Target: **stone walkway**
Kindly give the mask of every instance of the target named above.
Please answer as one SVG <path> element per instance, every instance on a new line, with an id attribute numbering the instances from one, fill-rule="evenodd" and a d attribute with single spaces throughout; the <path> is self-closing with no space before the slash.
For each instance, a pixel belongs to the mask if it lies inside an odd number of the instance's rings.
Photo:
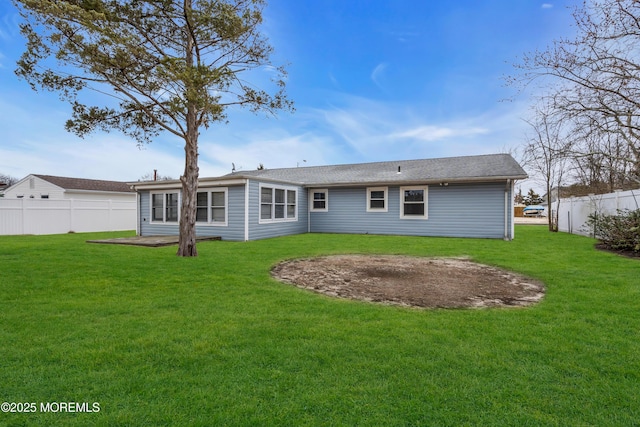
<path id="1" fill-rule="evenodd" d="M 178 236 L 134 236 L 136 237 L 115 238 L 111 239 L 93 240 L 88 240 L 87 243 L 113 244 L 128 245 L 152 247 L 158 247 L 176 245 L 178 244 Z M 198 242 L 214 240 L 221 240 L 221 237 L 197 237 L 196 240 Z"/>

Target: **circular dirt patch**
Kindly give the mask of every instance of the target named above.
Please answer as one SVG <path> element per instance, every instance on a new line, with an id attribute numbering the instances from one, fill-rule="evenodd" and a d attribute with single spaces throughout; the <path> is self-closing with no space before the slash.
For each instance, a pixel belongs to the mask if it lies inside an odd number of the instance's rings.
<path id="1" fill-rule="evenodd" d="M 306 289 L 332 296 L 413 307 L 450 308 L 512 306 L 524 306 L 536 303 L 544 296 L 544 286 L 539 282 L 514 273 L 461 258 L 427 258 L 400 256 L 340 255 L 281 262 L 272 269 L 272 276 L 279 280 Z"/>

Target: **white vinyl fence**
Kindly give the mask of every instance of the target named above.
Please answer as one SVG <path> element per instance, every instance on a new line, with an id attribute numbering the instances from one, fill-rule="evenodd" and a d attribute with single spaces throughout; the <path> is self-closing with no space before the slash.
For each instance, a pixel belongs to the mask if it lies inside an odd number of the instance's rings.
<path id="1" fill-rule="evenodd" d="M 613 193 L 580 197 L 573 197 L 560 200 L 560 206 L 558 212 L 558 227 L 559 231 L 588 236 L 593 236 L 593 229 L 587 226 L 588 218 L 590 214 L 616 214 L 618 210 L 636 210 L 640 208 L 640 190 L 629 190 L 627 191 L 617 191 Z M 554 202 L 552 207 L 555 211 L 556 203 Z"/>
<path id="2" fill-rule="evenodd" d="M 6 199 L 0 198 L 0 235 L 47 234 L 59 234 L 71 232 L 86 232 L 132 230 L 136 230 L 136 201 L 104 200 L 60 199 L 56 200 L 48 199 Z"/>

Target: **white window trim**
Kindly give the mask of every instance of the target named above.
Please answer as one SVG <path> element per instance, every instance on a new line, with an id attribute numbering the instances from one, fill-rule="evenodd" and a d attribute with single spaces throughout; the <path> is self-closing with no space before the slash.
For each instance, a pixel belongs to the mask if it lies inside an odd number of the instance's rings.
<path id="1" fill-rule="evenodd" d="M 366 212 L 388 212 L 388 187 L 369 187 L 366 189 L 367 193 L 367 199 Z M 384 208 L 371 208 L 371 193 L 375 191 L 384 191 Z"/>
<path id="2" fill-rule="evenodd" d="M 403 219 L 424 220 L 428 219 L 428 186 L 408 186 L 406 187 L 400 187 L 400 218 Z M 404 196 L 404 192 L 407 190 L 424 190 L 424 215 L 404 215 L 404 204 L 405 203 Z"/>
<path id="3" fill-rule="evenodd" d="M 207 221 L 196 221 L 196 226 L 214 226 L 221 227 L 228 226 L 228 215 L 229 211 L 228 196 L 228 187 L 217 187 L 213 188 L 199 188 L 196 193 L 207 193 Z M 211 204 L 212 202 L 212 198 L 211 194 L 217 192 L 224 192 L 224 201 L 225 215 L 224 222 L 217 222 L 213 221 L 212 208 Z"/>
<path id="4" fill-rule="evenodd" d="M 311 191 L 310 189 L 310 194 L 309 211 L 312 212 L 327 212 L 328 210 L 328 206 L 329 202 L 328 197 L 328 189 L 312 189 Z M 325 207 L 323 208 L 315 208 L 314 205 L 314 193 L 324 193 L 325 195 Z"/>
<path id="5" fill-rule="evenodd" d="M 265 183 L 260 183 L 258 193 L 258 224 L 264 224 L 286 222 L 298 222 L 299 196 L 298 187 L 285 186 Z M 271 203 L 271 218 L 267 219 L 263 219 L 261 216 L 262 210 L 262 188 L 271 188 L 272 190 L 284 190 L 285 194 L 284 207 L 284 218 L 275 218 L 275 193 L 273 196 Z M 294 191 L 296 200 L 294 218 L 287 218 L 288 207 L 288 191 Z"/>
<path id="6" fill-rule="evenodd" d="M 164 191 L 154 191 L 150 192 L 149 199 L 149 213 L 150 223 L 159 224 L 178 224 L 180 220 L 181 203 L 182 203 L 181 191 L 177 190 L 166 190 Z M 177 221 L 166 221 L 166 194 L 175 194 L 177 193 Z M 162 201 L 163 199 L 162 215 L 163 217 L 162 221 L 158 220 L 154 220 L 153 215 L 153 194 L 162 194 L 163 196 Z"/>

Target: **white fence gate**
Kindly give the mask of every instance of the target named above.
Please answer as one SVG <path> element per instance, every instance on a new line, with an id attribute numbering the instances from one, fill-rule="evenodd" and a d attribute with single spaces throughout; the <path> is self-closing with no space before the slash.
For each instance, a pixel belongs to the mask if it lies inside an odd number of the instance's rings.
<path id="1" fill-rule="evenodd" d="M 6 199 L 0 198 L 0 235 L 47 234 L 60 234 L 72 232 L 119 231 L 136 229 L 136 201 L 104 200 L 60 199 L 56 200 L 48 199 Z"/>
<path id="2" fill-rule="evenodd" d="M 640 208 L 640 190 L 630 190 L 626 191 L 617 191 L 613 193 L 580 197 L 573 197 L 560 200 L 560 206 L 558 212 L 558 227 L 559 231 L 588 236 L 593 236 L 593 229 L 587 226 L 588 216 L 594 213 L 603 214 L 616 214 L 618 210 L 635 210 Z M 556 203 L 554 202 L 552 208 L 556 209 Z"/>

